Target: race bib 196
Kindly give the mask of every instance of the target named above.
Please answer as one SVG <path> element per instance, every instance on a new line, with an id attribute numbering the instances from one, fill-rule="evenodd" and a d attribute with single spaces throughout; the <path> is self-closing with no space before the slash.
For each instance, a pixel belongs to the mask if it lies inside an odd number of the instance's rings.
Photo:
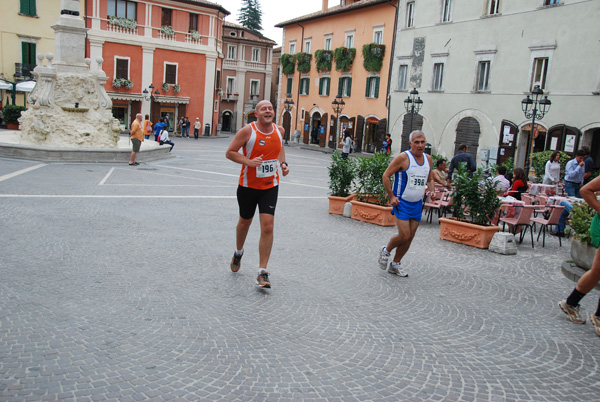
<path id="1" fill-rule="evenodd" d="M 256 177 L 261 178 L 275 176 L 277 172 L 278 164 L 278 160 L 276 159 L 274 160 L 269 160 L 263 161 L 261 165 L 260 166 L 256 168 L 257 172 Z"/>

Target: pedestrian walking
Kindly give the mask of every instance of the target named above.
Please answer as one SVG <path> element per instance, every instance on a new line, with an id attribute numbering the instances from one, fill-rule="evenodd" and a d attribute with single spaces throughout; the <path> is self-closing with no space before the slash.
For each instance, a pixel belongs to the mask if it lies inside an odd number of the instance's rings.
<path id="1" fill-rule="evenodd" d="M 183 132 L 182 136 L 185 136 L 186 138 L 190 138 L 189 133 L 190 128 L 191 124 L 188 117 L 186 116 L 184 117 L 183 126 Z"/>
<path id="2" fill-rule="evenodd" d="M 353 143 L 351 136 L 351 131 L 347 128 L 344 132 L 344 137 L 345 135 L 343 142 L 342 153 L 341 155 L 343 159 L 347 159 L 349 154 L 351 151 Z"/>
<path id="3" fill-rule="evenodd" d="M 423 206 L 423 199 L 427 187 L 432 200 L 435 201 L 435 188 L 431 170 L 432 162 L 431 156 L 424 153 L 426 142 L 425 134 L 421 131 L 413 131 L 409 136 L 409 142 L 410 150 L 405 151 L 393 159 L 382 177 L 383 183 L 393 208 L 392 213 L 396 218 L 396 224 L 398 231 L 381 250 L 378 261 L 381 269 L 387 269 L 389 273 L 404 277 L 408 277 L 408 272 L 400 267 L 402 259 L 408 250 L 415 235 L 421 219 Z M 388 262 L 390 254 L 395 249 L 396 251 L 388 270 Z M 390 178 L 394 174 L 394 182 L 393 189 Z"/>
<path id="4" fill-rule="evenodd" d="M 153 131 L 153 127 L 152 129 L 153 124 L 150 120 L 148 114 L 145 115 L 145 120 L 143 121 L 143 125 L 144 139 L 149 139 L 149 138 Z"/>
<path id="5" fill-rule="evenodd" d="M 561 310 L 566 314 L 572 322 L 579 324 L 585 324 L 586 320 L 581 314 L 580 301 L 597 285 L 600 280 L 600 249 L 598 249 L 600 242 L 600 203 L 597 199 L 595 193 L 600 191 L 600 178 L 599 176 L 583 187 L 580 191 L 582 197 L 596 212 L 590 227 L 590 233 L 593 246 L 597 248 L 591 269 L 584 273 L 567 299 L 559 302 L 558 304 Z M 600 336 L 600 298 L 596 311 L 589 316 L 590 320 L 594 326 L 596 334 Z"/>
<path id="6" fill-rule="evenodd" d="M 132 150 L 130 158 L 129 165 L 136 166 L 140 164 L 136 161 L 136 155 L 140 150 L 141 144 L 144 140 L 142 126 L 142 113 L 137 113 L 136 117 L 131 126 L 130 136 L 132 144 Z"/>
<path id="7" fill-rule="evenodd" d="M 237 192 L 237 197 L 239 209 L 239 218 L 236 229 L 236 248 L 230 264 L 231 271 L 238 272 L 241 266 L 241 260 L 244 250 L 244 244 L 258 205 L 261 230 L 259 244 L 259 265 L 256 283 L 259 287 L 270 288 L 269 274 L 267 268 L 273 242 L 274 215 L 278 196 L 279 174 L 279 167 L 284 177 L 290 172 L 285 157 L 285 151 L 283 147 L 284 128 L 273 123 L 274 113 L 272 104 L 266 100 L 261 100 L 256 107 L 257 121 L 247 125 L 237 132 L 226 152 L 226 157 L 231 160 L 242 165 Z"/>
<path id="8" fill-rule="evenodd" d="M 195 122 L 194 125 L 194 138 L 197 139 L 199 138 L 199 132 L 202 127 L 202 123 L 200 121 L 198 117 L 197 117 Z"/>

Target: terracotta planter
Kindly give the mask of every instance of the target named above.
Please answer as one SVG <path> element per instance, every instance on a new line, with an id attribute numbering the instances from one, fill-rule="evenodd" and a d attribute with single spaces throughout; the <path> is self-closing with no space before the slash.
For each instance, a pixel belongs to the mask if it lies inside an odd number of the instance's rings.
<path id="1" fill-rule="evenodd" d="M 572 258 L 576 265 L 586 270 L 591 269 L 595 255 L 597 249 L 590 245 L 585 244 L 578 240 L 573 238 L 571 241 L 571 249 L 570 253 Z"/>
<path id="2" fill-rule="evenodd" d="M 484 249 L 487 249 L 495 233 L 499 231 L 500 227 L 498 226 L 482 226 L 467 222 L 457 220 L 454 218 L 439 218 L 440 226 L 440 237 L 441 239 L 463 244 Z"/>
<path id="3" fill-rule="evenodd" d="M 392 207 L 386 207 L 373 204 L 365 203 L 355 200 L 351 200 L 352 208 L 352 219 L 375 224 L 382 226 L 396 226 L 395 218 L 391 213 Z"/>
<path id="4" fill-rule="evenodd" d="M 349 196 L 345 197 L 332 196 L 328 196 L 329 202 L 329 214 L 343 215 L 345 202 L 349 202 L 355 199 L 355 194 L 350 194 Z"/>
<path id="5" fill-rule="evenodd" d="M 6 123 L 6 128 L 12 130 L 19 130 L 19 124 L 17 123 Z"/>

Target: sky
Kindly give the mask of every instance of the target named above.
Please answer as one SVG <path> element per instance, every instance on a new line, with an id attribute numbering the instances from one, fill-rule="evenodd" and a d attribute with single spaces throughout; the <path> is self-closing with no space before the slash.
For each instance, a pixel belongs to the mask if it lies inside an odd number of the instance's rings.
<path id="1" fill-rule="evenodd" d="M 262 34 L 268 38 L 274 40 L 280 45 L 282 41 L 282 34 L 283 30 L 280 28 L 275 28 L 274 25 L 297 17 L 315 12 L 320 11 L 322 7 L 322 0 L 302 0 L 298 1 L 276 0 L 259 0 L 262 13 L 262 23 L 263 29 Z M 242 0 L 209 0 L 222 6 L 231 13 L 225 20 L 232 23 L 237 23 L 238 12 L 242 5 Z M 333 0 L 329 0 L 331 7 L 335 4 L 339 4 L 339 1 Z"/>

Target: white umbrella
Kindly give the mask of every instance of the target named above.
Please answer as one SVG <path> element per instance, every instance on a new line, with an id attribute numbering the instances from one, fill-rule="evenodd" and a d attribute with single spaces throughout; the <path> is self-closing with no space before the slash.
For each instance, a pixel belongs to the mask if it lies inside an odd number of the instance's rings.
<path id="1" fill-rule="evenodd" d="M 0 90 L 12 90 L 12 84 L 10 84 L 0 80 Z"/>
<path id="2" fill-rule="evenodd" d="M 31 92 L 34 88 L 36 84 L 36 82 L 34 81 L 23 81 L 25 82 L 21 82 L 16 85 L 16 91 L 23 92 Z"/>

